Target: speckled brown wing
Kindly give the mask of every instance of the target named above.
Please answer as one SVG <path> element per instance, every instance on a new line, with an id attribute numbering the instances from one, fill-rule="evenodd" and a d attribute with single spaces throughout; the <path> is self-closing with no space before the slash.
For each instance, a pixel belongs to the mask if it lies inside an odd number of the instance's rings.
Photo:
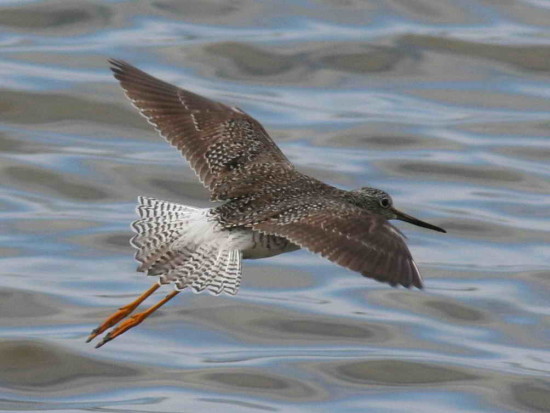
<path id="1" fill-rule="evenodd" d="M 336 199 L 319 198 L 301 206 L 287 210 L 263 222 L 253 225 L 253 229 L 266 233 L 281 236 L 301 247 L 318 254 L 340 265 L 370 278 L 395 286 L 399 284 L 408 287 L 422 288 L 422 278 L 405 243 L 403 235 L 382 216 L 374 215 Z"/>
<path id="2" fill-rule="evenodd" d="M 272 175 L 271 169 L 291 173 L 295 169 L 257 121 L 239 109 L 213 101 L 160 80 L 121 60 L 109 60 L 112 71 L 133 104 L 167 141 L 181 151 L 201 181 L 211 192 L 213 200 L 223 200 L 246 195 L 246 191 L 240 183 L 246 183 L 245 176 L 254 175 L 257 168 L 266 177 Z"/>

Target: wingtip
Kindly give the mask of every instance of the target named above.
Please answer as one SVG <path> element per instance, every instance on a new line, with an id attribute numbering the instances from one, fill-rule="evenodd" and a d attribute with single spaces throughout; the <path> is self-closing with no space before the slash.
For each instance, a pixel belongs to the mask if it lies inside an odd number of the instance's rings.
<path id="1" fill-rule="evenodd" d="M 134 67 L 127 62 L 123 60 L 112 58 L 108 58 L 107 60 L 110 66 L 110 69 L 113 73 L 115 77 L 116 78 L 120 80 L 119 77 L 132 68 Z"/>
<path id="2" fill-rule="evenodd" d="M 123 66 L 129 64 L 123 60 L 114 58 L 108 58 L 107 60 L 109 64 L 110 64 L 112 68 L 113 66 L 118 67 Z"/>
<path id="3" fill-rule="evenodd" d="M 414 261 L 415 260 L 411 260 L 412 270 L 413 268 L 413 274 L 412 285 L 420 290 L 424 289 L 422 276 L 418 267 Z"/>
<path id="4" fill-rule="evenodd" d="M 416 289 L 422 290 L 424 289 L 424 285 L 420 279 L 414 279 L 412 282 L 408 283 L 390 283 L 390 286 L 397 288 L 400 286 L 407 288 L 409 291 L 413 288 L 418 288 Z"/>

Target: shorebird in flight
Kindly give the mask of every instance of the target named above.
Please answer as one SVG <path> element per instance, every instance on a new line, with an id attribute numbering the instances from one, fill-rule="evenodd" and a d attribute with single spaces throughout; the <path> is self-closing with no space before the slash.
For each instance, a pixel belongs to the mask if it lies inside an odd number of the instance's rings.
<path id="1" fill-rule="evenodd" d="M 231 107 L 198 95 L 160 80 L 121 60 L 110 60 L 112 71 L 131 102 L 165 140 L 181 152 L 211 195 L 211 200 L 222 202 L 220 206 L 204 209 L 139 196 L 139 219 L 132 224 L 136 234 L 130 242 L 137 250 L 138 270 L 159 280 L 137 299 L 114 313 L 89 335 L 89 341 L 118 323 L 95 347 L 101 346 L 138 324 L 186 287 L 198 292 L 208 289 L 215 294 L 225 293 L 236 294 L 240 283 L 242 259 L 264 258 L 304 248 L 366 277 L 395 286 L 422 288 L 422 278 L 400 231 L 390 224 L 388 220 L 397 219 L 440 232 L 446 231 L 395 209 L 391 196 L 379 189 L 365 187 L 350 191 L 342 190 L 299 172 L 274 143 L 260 123 L 237 107 Z M 174 284 L 175 290 L 149 309 L 127 318 L 143 301 L 163 284 Z"/>

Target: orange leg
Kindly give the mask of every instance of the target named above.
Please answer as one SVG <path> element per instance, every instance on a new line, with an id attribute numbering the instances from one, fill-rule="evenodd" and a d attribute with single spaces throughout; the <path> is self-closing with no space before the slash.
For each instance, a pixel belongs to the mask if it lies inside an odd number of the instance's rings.
<path id="1" fill-rule="evenodd" d="M 153 285 L 146 291 L 134 301 L 125 306 L 121 307 L 121 308 L 106 319 L 102 324 L 92 331 L 87 340 L 88 343 L 97 336 L 109 328 L 114 325 L 134 311 L 139 305 L 159 288 L 160 284 L 157 283 Z"/>
<path id="2" fill-rule="evenodd" d="M 181 291 L 175 290 L 157 303 L 146 310 L 140 313 L 138 313 L 123 321 L 114 329 L 105 336 L 102 341 L 97 344 L 95 348 L 98 348 L 122 334 L 128 330 L 138 325 L 146 318 L 163 305 L 178 294 Z"/>

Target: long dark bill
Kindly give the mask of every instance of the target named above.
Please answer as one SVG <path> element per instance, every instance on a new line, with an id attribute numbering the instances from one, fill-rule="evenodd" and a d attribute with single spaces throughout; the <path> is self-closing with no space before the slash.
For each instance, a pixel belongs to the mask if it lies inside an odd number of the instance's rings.
<path id="1" fill-rule="evenodd" d="M 436 231 L 444 233 L 447 233 L 444 229 L 431 224 L 427 223 L 416 218 L 406 214 L 398 210 L 394 209 L 393 210 L 393 211 L 396 215 L 396 219 L 397 219 L 408 222 L 415 225 L 426 228 Z"/>

